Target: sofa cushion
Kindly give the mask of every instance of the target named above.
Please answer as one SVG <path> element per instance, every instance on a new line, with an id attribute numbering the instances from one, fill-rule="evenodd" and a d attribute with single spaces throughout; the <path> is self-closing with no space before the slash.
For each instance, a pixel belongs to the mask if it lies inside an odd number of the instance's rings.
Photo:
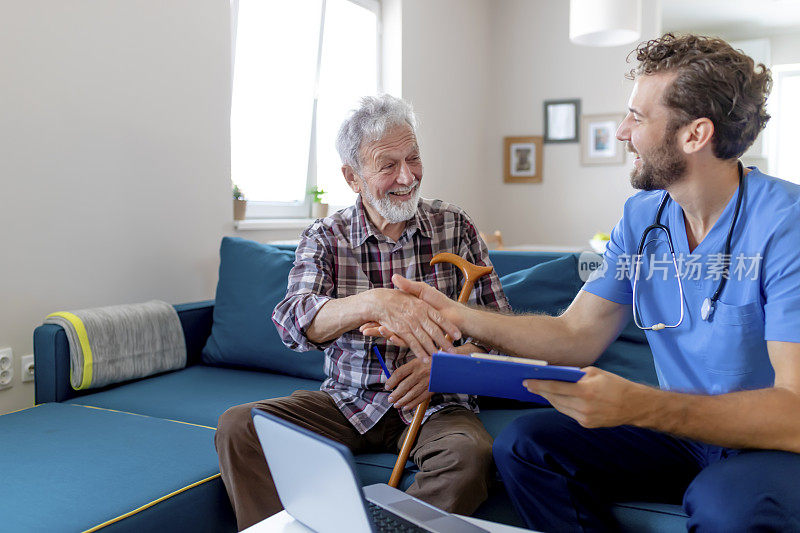
<path id="1" fill-rule="evenodd" d="M 563 252 L 522 251 L 512 250 L 489 250 L 489 256 L 495 271 L 499 277 L 543 263 L 557 259 L 565 255 Z"/>
<path id="2" fill-rule="evenodd" d="M 506 275 L 500 278 L 506 295 L 515 312 L 542 313 L 550 315 L 558 315 L 566 309 L 584 285 L 579 276 L 577 255 L 569 254 L 554 260 Z M 643 332 L 630 323 L 617 340 L 615 340 L 596 362 L 595 366 L 634 381 L 650 384 L 657 384 L 652 355 Z"/>
<path id="3" fill-rule="evenodd" d="M 216 427 L 219 416 L 231 406 L 271 398 L 287 396 L 296 390 L 319 390 L 319 381 L 259 371 L 195 365 L 182 370 L 153 377 L 97 393 L 69 399 L 67 403 L 117 410 L 212 427 Z"/>
<path id="4" fill-rule="evenodd" d="M 578 273 L 578 264 L 577 259 L 574 255 L 571 254 L 514 272 L 501 277 L 501 282 L 505 293 L 513 309 L 517 312 L 532 312 L 556 315 L 563 311 L 571 302 L 582 286 Z"/>
<path id="5" fill-rule="evenodd" d="M 3 531 L 83 531 L 108 525 L 108 531 L 216 531 L 235 530 L 234 518 L 219 478 L 218 461 L 213 442 L 214 430 L 160 419 L 64 404 L 50 403 L 0 417 L 0 466 L 3 482 L 0 486 L 0 513 Z"/>
<path id="6" fill-rule="evenodd" d="M 540 404 L 534 404 L 535 406 L 529 409 L 520 409 L 494 408 L 486 409 L 482 407 L 478 415 L 479 418 L 489 434 L 494 438 L 509 424 L 518 417 L 527 415 L 533 411 L 544 407 Z M 518 402 L 523 405 L 525 402 Z"/>
<path id="7" fill-rule="evenodd" d="M 612 513 L 618 523 L 620 533 L 650 533 L 683 532 L 687 531 L 687 522 L 688 518 L 681 505 L 674 504 L 647 502 L 625 502 L 612 505 Z"/>
<path id="8" fill-rule="evenodd" d="M 317 351 L 302 353 L 293 352 L 287 349 L 280 339 L 271 318 L 274 307 L 285 296 L 289 272 L 293 266 L 294 254 L 276 247 L 234 237 L 223 237 L 221 246 L 219 275 L 211 334 L 203 351 L 203 361 L 209 364 L 228 365 L 264 369 L 288 375 L 314 379 L 324 379 L 323 366 L 323 354 Z"/>

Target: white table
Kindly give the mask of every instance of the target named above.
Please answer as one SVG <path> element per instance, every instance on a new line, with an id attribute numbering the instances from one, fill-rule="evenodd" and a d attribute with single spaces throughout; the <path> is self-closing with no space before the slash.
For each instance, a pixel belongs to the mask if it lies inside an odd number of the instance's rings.
<path id="1" fill-rule="evenodd" d="M 284 510 L 246 529 L 243 533 L 314 533 L 313 531 L 295 520 Z M 531 530 L 524 529 L 470 517 L 461 517 L 493 533 L 530 533 Z"/>

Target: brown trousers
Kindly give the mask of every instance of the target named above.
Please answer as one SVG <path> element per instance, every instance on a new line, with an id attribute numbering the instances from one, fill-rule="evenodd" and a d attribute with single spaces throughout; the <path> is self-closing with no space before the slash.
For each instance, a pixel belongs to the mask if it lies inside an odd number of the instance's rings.
<path id="1" fill-rule="evenodd" d="M 354 453 L 399 452 L 407 427 L 393 408 L 369 431 L 361 435 L 338 409 L 329 395 L 321 391 L 296 391 L 290 396 L 231 407 L 220 417 L 215 439 L 222 477 L 235 512 L 239 529 L 244 529 L 282 510 L 280 501 L 254 429 L 250 409 L 255 407 L 346 445 Z M 447 511 L 469 515 L 487 498 L 492 462 L 492 439 L 474 413 L 466 408 L 453 406 L 434 413 L 422 426 L 416 443 L 411 452 L 411 458 L 420 470 L 407 493 Z"/>

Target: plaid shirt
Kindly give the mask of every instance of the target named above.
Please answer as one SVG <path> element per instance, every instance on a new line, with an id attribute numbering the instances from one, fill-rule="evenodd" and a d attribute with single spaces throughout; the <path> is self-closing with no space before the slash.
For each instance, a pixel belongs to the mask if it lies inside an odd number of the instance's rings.
<path id="1" fill-rule="evenodd" d="M 448 263 L 430 266 L 430 259 L 439 252 L 452 252 L 478 265 L 490 265 L 487 248 L 467 214 L 456 206 L 437 200 L 421 199 L 416 213 L 397 242 L 381 234 L 369 220 L 359 197 L 354 205 L 317 221 L 304 231 L 297 249 L 294 266 L 289 275 L 287 294 L 274 310 L 272 318 L 284 343 L 296 352 L 317 349 L 325 351 L 324 369 L 327 376 L 320 389 L 330 394 L 338 407 L 360 433 L 366 433 L 392 406 L 383 387 L 386 379 L 371 346 L 376 343 L 391 372 L 415 357 L 408 349 L 390 345 L 383 339 L 363 336 L 356 328 L 331 342 L 316 344 L 307 339 L 306 332 L 321 307 L 330 299 L 350 296 L 378 287 L 394 288 L 390 280 L 394 273 L 432 285 L 452 299 L 458 299 L 462 275 L 458 268 Z M 472 303 L 506 310 L 511 309 L 495 272 L 478 279 L 470 299 Z M 425 417 L 449 405 L 460 405 L 478 411 L 474 397 L 457 394 L 434 394 Z M 413 410 L 401 410 L 400 415 L 407 424 L 413 417 Z"/>

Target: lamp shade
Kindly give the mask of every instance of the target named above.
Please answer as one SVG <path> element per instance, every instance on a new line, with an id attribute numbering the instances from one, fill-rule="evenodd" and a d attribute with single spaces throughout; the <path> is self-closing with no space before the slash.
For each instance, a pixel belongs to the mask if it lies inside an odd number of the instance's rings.
<path id="1" fill-rule="evenodd" d="M 591 46 L 616 46 L 630 43 L 640 38 L 641 32 L 641 0 L 570 0 L 570 25 L 569 36 L 571 41 L 576 44 Z"/>

